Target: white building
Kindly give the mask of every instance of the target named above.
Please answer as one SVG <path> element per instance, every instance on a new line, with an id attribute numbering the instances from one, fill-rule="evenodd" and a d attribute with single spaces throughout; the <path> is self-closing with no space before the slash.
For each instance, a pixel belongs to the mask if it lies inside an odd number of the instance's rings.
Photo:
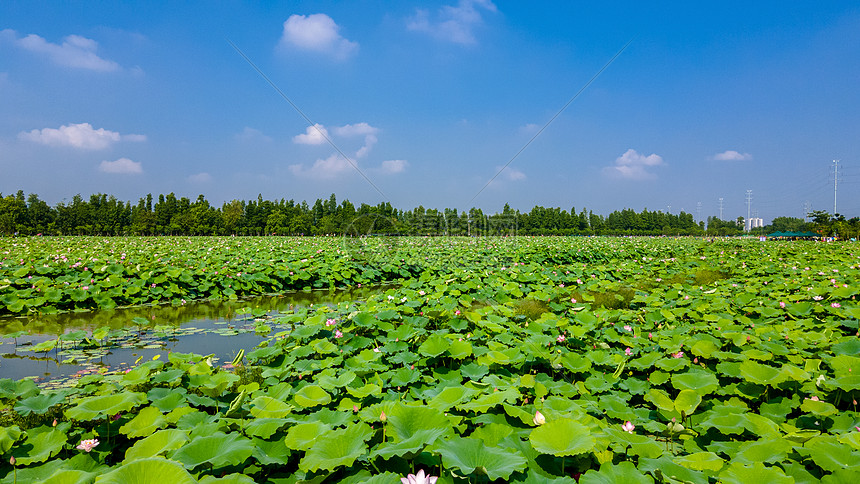
<path id="1" fill-rule="evenodd" d="M 749 232 L 750 231 L 755 228 L 762 227 L 764 226 L 763 219 L 761 218 L 753 217 L 745 220 L 745 231 Z"/>

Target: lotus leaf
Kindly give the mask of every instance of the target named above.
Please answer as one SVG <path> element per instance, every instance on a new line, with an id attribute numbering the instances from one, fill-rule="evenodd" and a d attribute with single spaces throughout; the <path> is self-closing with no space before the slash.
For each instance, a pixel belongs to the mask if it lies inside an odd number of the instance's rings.
<path id="1" fill-rule="evenodd" d="M 167 482 L 174 484 L 193 484 L 197 482 L 180 463 L 160 458 L 146 458 L 128 462 L 101 476 L 96 480 L 100 484 L 163 484 Z"/>
<path id="2" fill-rule="evenodd" d="M 305 472 L 314 472 L 320 470 L 332 471 L 340 466 L 350 466 L 359 457 L 368 451 L 365 442 L 373 436 L 373 432 L 366 423 L 350 424 L 344 429 L 333 430 L 321 435 L 310 449 L 306 452 L 305 456 L 299 463 L 299 468 Z"/>
<path id="3" fill-rule="evenodd" d="M 496 447 L 488 447 L 480 439 L 466 438 L 454 439 L 456 440 L 438 441 L 435 447 L 438 453 L 442 456 L 442 460 L 445 467 L 459 469 L 461 474 L 470 474 L 474 473 L 488 476 L 489 480 L 502 479 L 508 479 L 512 473 L 525 470 L 527 461 L 523 454 L 515 450 Z"/>
<path id="4" fill-rule="evenodd" d="M 622 462 L 616 465 L 608 462 L 601 465 L 599 470 L 591 469 L 582 475 L 579 482 L 582 484 L 612 484 L 622 482 L 629 483 L 649 484 L 655 482 L 651 477 L 643 474 L 634 466 L 632 462 Z"/>
<path id="5" fill-rule="evenodd" d="M 215 468 L 234 465 L 240 466 L 253 452 L 253 445 L 249 439 L 233 433 L 227 434 L 217 432 L 212 435 L 194 438 L 169 456 L 172 459 L 182 463 L 188 469 L 192 469 L 204 463 L 210 464 Z"/>
<path id="6" fill-rule="evenodd" d="M 94 396 L 85 398 L 79 401 L 77 405 L 66 410 L 65 414 L 68 418 L 76 420 L 91 420 L 97 418 L 115 415 L 115 414 L 127 412 L 138 405 L 145 403 L 147 399 L 145 394 L 136 392 L 124 392 L 118 394 Z"/>

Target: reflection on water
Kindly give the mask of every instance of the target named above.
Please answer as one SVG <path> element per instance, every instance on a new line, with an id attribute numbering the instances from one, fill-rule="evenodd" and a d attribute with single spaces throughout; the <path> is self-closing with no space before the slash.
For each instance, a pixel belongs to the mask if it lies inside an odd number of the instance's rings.
<path id="1" fill-rule="evenodd" d="M 303 291 L 274 296 L 264 296 L 240 300 L 193 301 L 183 305 L 154 305 L 119 309 L 45 315 L 37 315 L 0 319 L 0 340 L 0 377 L 17 379 L 31 377 L 43 382 L 97 371 L 101 368 L 116 370 L 130 367 L 137 359 L 150 360 L 158 354 L 165 362 L 170 351 L 213 355 L 222 362 L 229 362 L 240 349 L 250 350 L 267 337 L 255 333 L 255 323 L 244 309 L 249 308 L 257 315 L 287 312 L 296 308 L 323 304 L 332 305 L 365 299 L 391 286 L 372 286 L 341 290 Z M 96 344 L 83 345 L 81 341 L 100 329 L 111 333 L 108 340 L 121 342 L 109 348 L 100 347 Z M 58 341 L 58 347 L 36 351 L 36 345 Z M 80 337 L 58 340 L 59 335 L 73 336 L 77 330 Z M 280 331 L 273 325 L 274 332 Z"/>

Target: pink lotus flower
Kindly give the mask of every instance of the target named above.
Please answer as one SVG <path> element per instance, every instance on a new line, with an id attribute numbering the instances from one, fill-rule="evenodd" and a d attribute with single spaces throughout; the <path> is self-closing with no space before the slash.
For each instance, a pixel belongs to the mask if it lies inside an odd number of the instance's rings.
<path id="1" fill-rule="evenodd" d="M 561 343 L 565 341 L 565 339 L 566 339 L 564 335 L 559 335 L 557 338 L 557 342 Z"/>
<path id="2" fill-rule="evenodd" d="M 631 349 L 632 348 L 627 347 L 625 350 L 625 355 L 630 356 L 632 352 Z"/>
<path id="3" fill-rule="evenodd" d="M 785 302 L 780 302 L 779 305 L 781 308 L 785 308 L 786 306 Z"/>
<path id="4" fill-rule="evenodd" d="M 337 321 L 334 319 L 327 319 L 326 324 L 326 326 L 333 326 L 337 324 Z"/>
<path id="5" fill-rule="evenodd" d="M 627 331 L 632 331 L 632 327 L 629 325 L 625 325 L 624 324 L 623 329 Z"/>
<path id="6" fill-rule="evenodd" d="M 335 333 L 335 338 L 340 338 L 344 335 L 343 334 L 340 330 L 336 330 Z"/>
<path id="7" fill-rule="evenodd" d="M 533 423 L 538 426 L 542 425 L 546 423 L 546 420 L 544 416 L 541 412 L 537 411 L 536 411 L 535 415 L 533 418 Z"/>
<path id="8" fill-rule="evenodd" d="M 672 356 L 674 358 L 680 358 L 684 356 L 684 355 L 683 351 L 678 351 L 677 353 L 673 353 Z"/>
<path id="9" fill-rule="evenodd" d="M 433 476 L 425 475 L 424 470 L 420 469 L 416 475 L 410 474 L 405 478 L 401 478 L 401 484 L 435 484 L 438 478 L 437 476 Z"/>
<path id="10" fill-rule="evenodd" d="M 835 308 L 839 308 L 842 306 L 839 303 L 835 302 L 831 304 L 831 307 Z"/>
<path id="11" fill-rule="evenodd" d="M 80 441 L 80 444 L 76 448 L 83 451 L 88 452 L 92 451 L 94 447 L 96 447 L 100 442 L 96 439 L 88 439 Z"/>
<path id="12" fill-rule="evenodd" d="M 632 434 L 634 429 L 635 429 L 635 425 L 632 422 L 628 421 L 626 423 L 622 425 L 622 429 L 627 432 L 631 434 Z"/>

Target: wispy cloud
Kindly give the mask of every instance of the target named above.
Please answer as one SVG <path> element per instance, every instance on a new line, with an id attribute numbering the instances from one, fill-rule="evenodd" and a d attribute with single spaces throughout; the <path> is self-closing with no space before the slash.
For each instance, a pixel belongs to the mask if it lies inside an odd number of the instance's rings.
<path id="1" fill-rule="evenodd" d="M 482 11 L 497 12 L 496 6 L 489 0 L 460 0 L 456 6 L 448 5 L 441 7 L 433 19 L 427 10 L 418 9 L 415 15 L 407 21 L 407 29 L 426 33 L 438 39 L 460 44 L 474 44 L 476 40 L 473 32 L 474 28 L 483 22 Z"/>
<path id="2" fill-rule="evenodd" d="M 121 141 L 141 142 L 147 140 L 145 135 L 134 134 L 122 135 L 118 132 L 107 130 L 103 128 L 95 129 L 88 123 L 63 125 L 58 129 L 51 128 L 35 129 L 28 132 L 20 132 L 17 137 L 22 140 L 34 142 L 51 146 L 63 146 L 89 150 L 101 150 Z"/>
<path id="3" fill-rule="evenodd" d="M 348 124 L 344 126 L 335 128 L 335 133 L 340 136 L 347 137 L 364 135 L 365 139 L 364 145 L 355 153 L 356 158 L 362 158 L 367 156 L 372 148 L 378 141 L 377 136 L 378 128 L 373 127 L 367 123 L 363 122 L 362 123 L 352 124 Z"/>
<path id="4" fill-rule="evenodd" d="M 52 43 L 37 35 L 31 34 L 19 38 L 17 32 L 10 29 L 0 30 L 0 40 L 8 40 L 23 49 L 46 57 L 55 64 L 63 66 L 102 72 L 110 72 L 122 69 L 116 62 L 102 58 L 97 54 L 98 44 L 95 40 L 77 35 L 71 35 L 64 37 L 61 43 Z"/>
<path id="5" fill-rule="evenodd" d="M 271 142 L 272 138 L 266 135 L 260 131 L 256 129 L 248 127 L 245 127 L 242 132 L 235 135 L 235 139 L 242 142 Z"/>
<path id="6" fill-rule="evenodd" d="M 324 180 L 333 179 L 353 169 L 349 162 L 340 155 L 335 153 L 324 159 L 317 159 L 310 168 L 306 168 L 301 164 L 288 165 L 288 169 L 296 176 Z"/>
<path id="7" fill-rule="evenodd" d="M 737 151 L 731 150 L 727 150 L 727 151 L 713 155 L 710 159 L 720 161 L 745 161 L 752 160 L 752 155 L 748 153 L 741 153 Z"/>
<path id="8" fill-rule="evenodd" d="M 382 162 L 380 169 L 383 173 L 388 174 L 396 174 L 404 172 L 408 166 L 408 162 L 405 160 L 396 159 L 398 160 L 387 160 Z"/>
<path id="9" fill-rule="evenodd" d="M 629 149 L 615 160 L 615 164 L 604 168 L 604 173 L 613 177 L 635 180 L 648 180 L 657 178 L 656 174 L 648 170 L 649 168 L 663 165 L 665 164 L 661 156 L 654 154 L 646 156 L 639 153 L 633 149 Z"/>
<path id="10" fill-rule="evenodd" d="M 198 184 L 202 184 L 206 183 L 211 182 L 213 178 L 210 174 L 205 172 L 194 174 L 187 177 L 187 180 L 191 183 Z"/>
<path id="11" fill-rule="evenodd" d="M 99 170 L 106 173 L 115 174 L 139 174 L 143 173 L 141 162 L 136 162 L 126 158 L 120 158 L 114 161 L 102 161 L 99 166 Z"/>
<path id="12" fill-rule="evenodd" d="M 313 14 L 311 15 L 292 15 L 284 22 L 283 33 L 279 45 L 286 48 L 296 48 L 319 53 L 339 59 L 345 59 L 359 50 L 359 43 L 348 40 L 341 36 L 339 32 L 340 28 L 331 17 L 325 14 Z"/>

